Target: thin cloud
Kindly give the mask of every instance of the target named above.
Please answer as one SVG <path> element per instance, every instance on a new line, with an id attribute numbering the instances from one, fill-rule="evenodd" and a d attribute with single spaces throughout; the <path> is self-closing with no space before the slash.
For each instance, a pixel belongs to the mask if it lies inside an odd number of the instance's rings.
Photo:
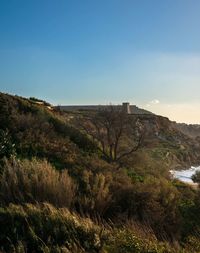
<path id="1" fill-rule="evenodd" d="M 150 104 L 157 105 L 155 104 L 160 104 L 160 101 L 157 99 L 155 99 L 151 101 Z"/>
<path id="2" fill-rule="evenodd" d="M 151 106 L 160 104 L 160 101 L 157 99 L 155 99 L 151 101 L 146 104 L 146 107 L 151 107 Z"/>

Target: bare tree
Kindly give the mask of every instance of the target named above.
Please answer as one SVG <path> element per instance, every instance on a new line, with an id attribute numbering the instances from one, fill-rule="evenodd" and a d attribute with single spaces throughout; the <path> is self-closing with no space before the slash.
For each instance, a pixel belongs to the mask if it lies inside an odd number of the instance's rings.
<path id="1" fill-rule="evenodd" d="M 123 111 L 120 106 L 113 106 L 111 105 L 107 107 L 98 111 L 98 112 L 85 115 L 79 119 L 79 124 L 86 133 L 91 137 L 95 143 L 97 143 L 100 151 L 106 159 L 110 162 L 116 162 L 138 150 L 142 142 L 143 136 L 143 127 L 141 123 L 137 117 L 133 115 L 129 115 Z"/>

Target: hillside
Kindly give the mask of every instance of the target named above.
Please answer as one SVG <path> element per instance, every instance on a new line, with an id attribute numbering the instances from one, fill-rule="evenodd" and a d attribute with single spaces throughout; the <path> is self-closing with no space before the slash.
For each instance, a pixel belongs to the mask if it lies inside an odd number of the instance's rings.
<path id="1" fill-rule="evenodd" d="M 74 124 L 74 118 L 78 117 L 80 113 L 74 112 L 58 112 L 47 104 L 29 99 L 25 99 L 20 97 L 8 95 L 1 93 L 0 98 L 1 107 L 0 111 L 1 123 L 1 128 L 8 130 L 13 142 L 16 147 L 16 152 L 21 156 L 28 157 L 32 157 L 36 156 L 41 158 L 44 157 L 58 167 L 71 167 L 79 161 L 81 157 L 91 152 L 95 153 L 97 150 L 94 143 L 83 133 Z M 135 116 L 141 121 L 145 128 L 145 135 L 143 145 L 137 153 L 139 155 L 145 153 L 145 155 L 156 161 L 162 159 L 166 166 L 171 169 L 176 167 L 180 168 L 198 164 L 200 163 L 199 150 L 199 142 L 186 132 L 179 128 L 166 118 L 152 114 L 140 114 Z M 136 163 L 140 161 L 135 161 Z"/>
<path id="2" fill-rule="evenodd" d="M 188 168 L 200 164 L 200 142 L 198 138 L 194 138 L 192 135 L 181 129 L 179 129 L 178 125 L 168 119 L 168 118 L 149 113 L 147 113 L 141 109 L 139 109 L 140 113 L 134 113 L 128 116 L 131 118 L 139 120 L 142 125 L 144 130 L 143 142 L 138 151 L 128 157 L 126 157 L 126 161 L 123 162 L 126 167 L 127 163 L 130 167 L 130 162 L 136 168 L 139 162 L 140 166 L 140 159 L 143 163 L 142 166 L 146 166 L 151 160 L 153 163 L 161 163 L 161 167 L 165 167 L 166 170 L 173 169 L 179 169 Z M 88 109 L 77 112 L 72 111 L 66 112 L 62 112 L 62 115 L 68 117 L 68 121 L 74 124 L 74 119 L 78 119 L 80 123 L 82 119 L 79 114 L 84 115 L 84 111 L 86 113 L 86 117 L 88 117 Z M 93 114 L 93 110 L 89 110 L 89 114 Z M 146 157 L 146 160 L 143 158 Z"/>
<path id="3" fill-rule="evenodd" d="M 56 112 L 48 105 L 43 104 L 42 102 L 38 102 L 31 99 L 27 99 L 16 96 L 11 96 L 6 94 L 0 93 L 0 127 L 4 132 L 8 131 L 10 140 L 15 146 L 16 153 L 21 157 L 29 158 L 33 157 L 46 158 L 58 168 L 71 167 L 79 161 L 85 155 L 91 152 L 94 153 L 95 149 L 94 144 L 83 134 L 72 126 L 66 123 L 66 119 Z"/>
<path id="4" fill-rule="evenodd" d="M 174 123 L 175 128 L 176 128 L 181 131 L 185 134 L 193 138 L 195 138 L 200 137 L 200 125 L 196 124 L 190 124 L 178 123 Z"/>
<path id="5" fill-rule="evenodd" d="M 47 102 L 33 98 L 29 99 L 0 93 L 0 225 L 2 229 L 0 234 L 0 251 L 5 252 L 66 252 L 133 253 L 143 253 L 147 252 L 164 253 L 176 252 L 185 253 L 193 252 L 198 253 L 200 224 L 199 210 L 200 206 L 199 197 L 200 193 L 189 186 L 170 178 L 169 169 L 187 167 L 200 163 L 198 139 L 192 138 L 175 127 L 173 122 L 166 118 L 152 114 L 141 114 L 127 115 L 113 107 L 108 110 L 59 111 Z"/>
<path id="6" fill-rule="evenodd" d="M 144 124 L 146 129 L 145 140 L 145 149 L 149 149 L 155 159 L 157 158 L 162 160 L 168 166 L 172 168 L 181 168 L 179 169 L 187 168 L 191 166 L 200 165 L 200 143 L 198 139 L 192 138 L 192 136 L 181 130 L 171 121 L 167 118 L 159 116 L 153 115 L 143 115 L 139 117 Z"/>

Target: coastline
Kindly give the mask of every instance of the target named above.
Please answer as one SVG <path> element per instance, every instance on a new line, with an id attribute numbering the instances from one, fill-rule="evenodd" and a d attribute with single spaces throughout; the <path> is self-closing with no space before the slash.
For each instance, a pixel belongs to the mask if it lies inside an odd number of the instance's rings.
<path id="1" fill-rule="evenodd" d="M 200 166 L 196 166 L 198 167 L 191 166 L 189 169 L 175 170 L 171 170 L 169 171 L 172 176 L 172 178 L 177 179 L 182 182 L 190 185 L 195 188 L 199 187 L 198 186 L 198 183 L 194 183 L 192 180 L 192 176 L 197 172 L 195 171 L 200 171 Z"/>

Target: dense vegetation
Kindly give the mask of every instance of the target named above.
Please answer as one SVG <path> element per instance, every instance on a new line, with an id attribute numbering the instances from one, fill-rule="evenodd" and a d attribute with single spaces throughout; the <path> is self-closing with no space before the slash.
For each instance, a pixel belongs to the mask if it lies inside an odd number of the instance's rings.
<path id="1" fill-rule="evenodd" d="M 175 180 L 171 180 L 168 171 L 171 166 L 185 165 L 197 162 L 198 144 L 189 137 L 171 127 L 167 119 L 154 116 L 132 116 L 128 117 L 111 109 L 113 118 L 109 116 L 109 112 L 83 112 L 65 113 L 54 110 L 48 103 L 35 103 L 41 101 L 34 98 L 28 99 L 0 93 L 0 248 L 1 252 L 65 252 L 144 253 L 162 253 L 166 252 L 195 253 L 200 252 L 200 190 Z M 199 183 L 199 174 L 193 178 Z"/>

